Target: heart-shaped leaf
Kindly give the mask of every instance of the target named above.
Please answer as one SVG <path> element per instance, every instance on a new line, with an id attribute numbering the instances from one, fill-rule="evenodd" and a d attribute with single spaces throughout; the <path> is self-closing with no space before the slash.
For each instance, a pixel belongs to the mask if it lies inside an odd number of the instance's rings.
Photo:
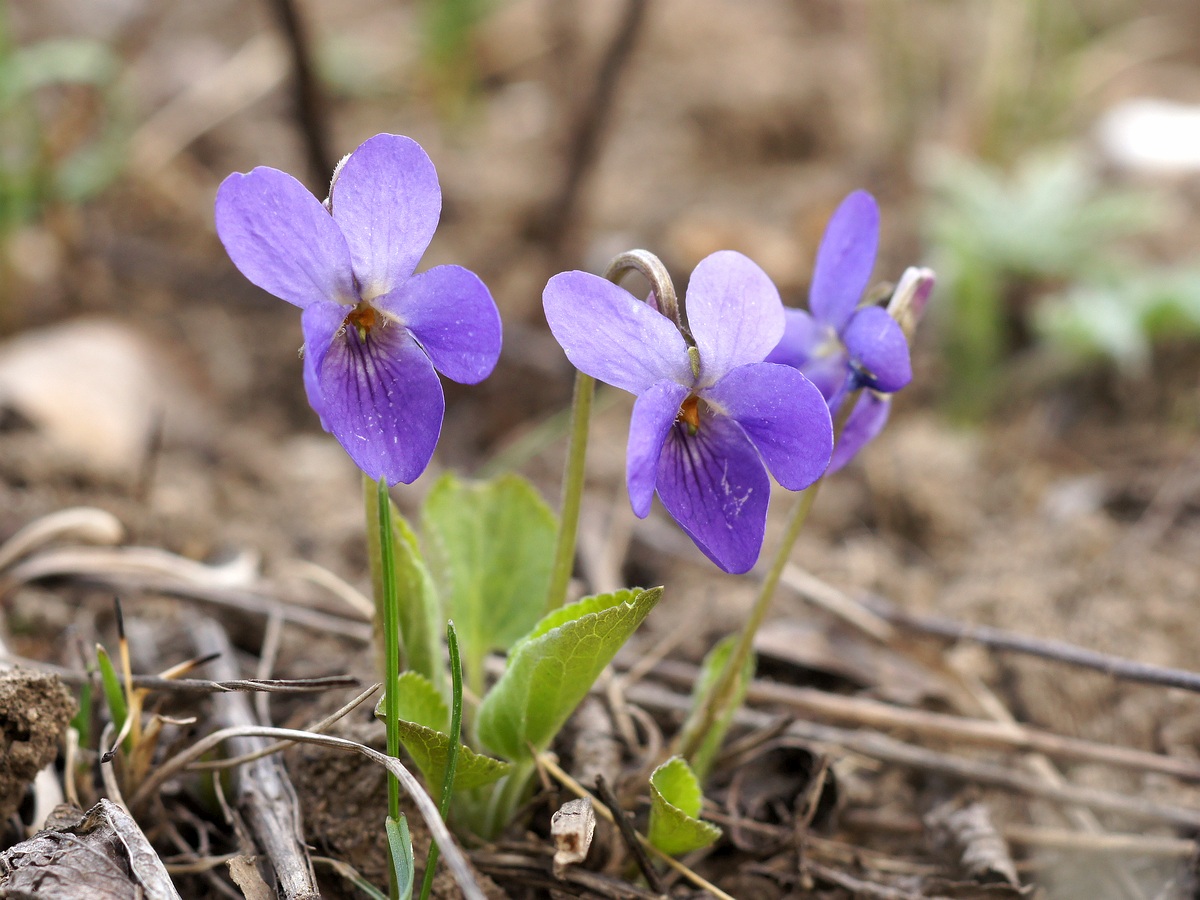
<path id="1" fill-rule="evenodd" d="M 506 759 L 528 761 L 530 744 L 538 751 L 545 748 L 590 689 L 596 678 L 660 599 L 662 587 L 648 590 L 632 589 L 586 598 L 548 614 L 511 650 L 506 671 L 482 701 L 477 714 L 476 731 L 481 744 Z"/>
<path id="2" fill-rule="evenodd" d="M 508 649 L 544 612 L 557 531 L 557 519 L 530 483 L 516 475 L 506 475 L 490 481 L 469 483 L 448 474 L 440 479 L 430 491 L 423 510 L 422 527 L 431 569 L 447 606 L 447 614 L 455 621 L 462 647 L 469 684 L 482 688 L 482 662 L 488 651 Z"/>
<path id="3" fill-rule="evenodd" d="M 397 682 L 397 694 L 400 710 L 398 729 L 401 743 L 412 758 L 430 790 L 441 790 L 450 748 L 450 737 L 444 732 L 449 728 L 450 714 L 443 698 L 429 681 L 415 672 L 409 671 L 401 674 Z M 509 764 L 475 752 L 461 743 L 454 781 L 454 792 L 466 790 L 493 782 L 508 772 Z M 376 707 L 376 716 L 386 721 L 382 702 Z"/>

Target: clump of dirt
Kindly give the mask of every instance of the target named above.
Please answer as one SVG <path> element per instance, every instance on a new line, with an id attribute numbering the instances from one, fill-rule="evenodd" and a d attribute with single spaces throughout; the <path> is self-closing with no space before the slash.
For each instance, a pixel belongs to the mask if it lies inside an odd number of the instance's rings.
<path id="1" fill-rule="evenodd" d="M 28 786 L 39 771 L 55 759 L 59 743 L 67 724 L 76 712 L 77 706 L 72 694 L 57 676 L 17 669 L 0 672 L 0 820 L 6 819 L 17 810 Z"/>

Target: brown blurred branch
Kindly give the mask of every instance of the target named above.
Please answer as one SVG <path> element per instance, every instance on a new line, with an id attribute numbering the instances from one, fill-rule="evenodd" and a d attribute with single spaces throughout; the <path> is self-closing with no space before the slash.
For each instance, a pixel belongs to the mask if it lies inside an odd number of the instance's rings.
<path id="1" fill-rule="evenodd" d="M 309 169 L 315 186 L 326 184 L 333 173 L 334 161 L 328 149 L 328 125 L 325 103 L 315 71 L 306 29 L 294 0 L 268 0 L 289 47 L 293 73 L 293 97 L 294 109 L 303 138 Z"/>
<path id="2" fill-rule="evenodd" d="M 575 221 L 583 184 L 593 168 L 599 155 L 601 137 L 610 120 L 619 83 L 646 19 L 648 0 L 628 0 L 620 22 L 602 59 L 595 78 L 593 92 L 573 125 L 568 144 L 564 180 L 557 195 L 540 221 L 535 226 L 535 235 L 546 243 L 552 254 L 556 256 L 563 253 L 577 233 Z"/>

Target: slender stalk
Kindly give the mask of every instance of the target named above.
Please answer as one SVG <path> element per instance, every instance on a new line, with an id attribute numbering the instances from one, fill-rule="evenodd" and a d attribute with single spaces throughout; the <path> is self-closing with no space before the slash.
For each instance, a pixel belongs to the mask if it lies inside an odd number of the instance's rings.
<path id="1" fill-rule="evenodd" d="M 595 389 L 595 379 L 579 371 L 575 383 L 567 463 L 564 472 L 560 521 L 550 584 L 547 594 L 546 609 L 550 611 L 564 605 L 574 563 L 584 481 L 589 424 Z M 668 272 L 660 260 L 648 251 L 636 249 L 619 254 L 608 265 L 604 277 L 616 285 L 627 272 L 638 271 L 650 282 L 657 308 L 684 332 L 675 291 Z"/>
<path id="2" fill-rule="evenodd" d="M 452 707 L 447 760 L 439 802 L 439 812 L 444 822 L 448 815 L 458 760 L 462 726 L 463 692 L 462 669 L 457 636 L 452 620 L 447 625 L 448 644 L 452 681 Z M 433 886 L 435 871 L 439 855 L 439 847 L 436 840 L 431 840 L 419 900 L 428 900 Z"/>
<path id="3" fill-rule="evenodd" d="M 697 727 L 688 729 L 689 740 L 679 748 L 679 753 L 690 761 L 713 726 L 724 718 L 732 699 L 736 696 L 737 678 L 753 649 L 754 638 L 769 609 L 777 587 L 795 544 L 816 498 L 821 483 L 821 478 L 801 493 L 789 517 L 784 535 L 770 568 L 760 587 L 749 616 L 743 627 L 736 644 L 713 689 L 704 700 Z"/>
<path id="4" fill-rule="evenodd" d="M 380 557 L 380 592 L 376 595 L 377 615 L 382 623 L 384 651 L 384 700 L 387 756 L 398 759 L 400 749 L 399 726 L 399 699 L 396 688 L 399 675 L 399 600 L 395 574 L 394 550 L 392 540 L 391 504 L 386 482 L 381 478 L 377 485 L 377 521 L 367 525 L 378 530 Z M 388 792 L 388 816 L 398 821 L 400 817 L 400 783 L 394 775 L 390 774 L 387 780 Z M 393 871 L 390 877 L 389 894 L 395 900 L 400 894 Z"/>
<path id="5" fill-rule="evenodd" d="M 587 445 L 591 411 L 595 390 L 595 379 L 581 372 L 577 372 L 573 394 L 571 426 L 566 467 L 564 471 L 561 514 L 551 578 L 546 604 L 547 612 L 565 604 L 570 578 L 573 571 L 584 481 Z"/>

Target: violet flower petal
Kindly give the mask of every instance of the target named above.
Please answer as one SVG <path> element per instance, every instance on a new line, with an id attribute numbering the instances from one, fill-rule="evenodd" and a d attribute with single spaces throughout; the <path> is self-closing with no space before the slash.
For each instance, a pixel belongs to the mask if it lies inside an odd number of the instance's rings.
<path id="1" fill-rule="evenodd" d="M 628 491 L 633 512 L 641 519 L 649 513 L 655 490 L 659 464 L 664 444 L 678 415 L 680 406 L 689 394 L 688 389 L 672 381 L 661 381 L 639 396 L 633 409 L 628 436 L 626 474 Z"/>
<path id="2" fill-rule="evenodd" d="M 214 213 L 217 233 L 232 261 L 247 279 L 266 291 L 301 308 L 323 300 L 353 305 L 358 300 L 350 269 L 350 254 L 345 238 L 322 204 L 292 176 L 270 167 L 257 167 L 248 174 L 232 173 L 219 186 Z"/>
<path id="3" fill-rule="evenodd" d="M 795 368 L 769 363 L 759 363 L 737 367 L 701 396 L 738 423 L 758 451 L 778 483 L 788 490 L 802 490 L 818 479 L 826 471 L 833 446 L 833 434 L 830 413 L 819 390 Z"/>
<path id="4" fill-rule="evenodd" d="M 442 265 L 407 279 L 398 289 L 374 301 L 379 309 L 396 317 L 399 325 L 406 327 L 429 356 L 436 370 L 452 380 L 466 384 L 477 384 L 491 373 L 498 359 L 501 348 L 501 321 L 495 304 L 488 289 L 474 273 L 460 266 Z"/>
<path id="5" fill-rule="evenodd" d="M 323 429 L 330 430 L 322 411 L 325 404 L 319 374 L 333 341 L 344 325 L 347 312 L 346 307 L 333 303 L 323 302 L 313 304 L 304 310 L 301 317 L 301 325 L 304 336 L 303 355 L 304 364 L 303 369 L 304 384 L 310 405 L 319 415 Z"/>
<path id="6" fill-rule="evenodd" d="M 866 307 L 855 311 L 841 334 L 856 370 L 858 384 L 886 393 L 898 391 L 912 381 L 912 370 L 908 345 L 901 326 L 882 307 Z"/>
<path id="7" fill-rule="evenodd" d="M 827 326 L 815 320 L 807 311 L 793 308 L 785 308 L 785 327 L 783 336 L 777 345 L 766 357 L 764 361 L 800 368 L 814 358 L 827 339 L 835 336 Z"/>
<path id="8" fill-rule="evenodd" d="M 821 393 L 831 411 L 835 411 L 843 398 L 850 381 L 849 357 L 843 348 L 834 352 L 819 356 L 800 367 L 799 371 L 814 384 Z"/>
<path id="9" fill-rule="evenodd" d="M 603 382 L 639 395 L 659 381 L 668 380 L 687 385 L 693 381 L 684 339 L 671 321 L 608 280 L 585 272 L 573 271 L 555 275 L 548 283 L 543 293 L 544 312 L 551 331 L 572 364 L 581 371 Z"/>
<path id="10" fill-rule="evenodd" d="M 880 395 L 870 391 L 864 391 L 847 418 L 833 451 L 827 474 L 831 474 L 839 470 L 851 461 L 861 449 L 881 432 L 888 419 L 891 406 L 891 396 Z"/>
<path id="11" fill-rule="evenodd" d="M 784 310 L 777 288 L 763 270 L 747 257 L 734 251 L 719 251 L 701 260 L 693 272 L 686 291 L 687 323 L 699 351 L 701 370 L 698 385 L 712 385 L 737 365 L 761 362 L 779 343 L 785 331 Z"/>
<path id="12" fill-rule="evenodd" d="M 321 421 L 370 479 L 384 478 L 388 484 L 412 482 L 424 471 L 435 449 L 444 412 L 444 401 L 440 381 L 428 356 L 404 328 L 395 323 L 374 326 L 363 342 L 355 328 L 349 327 L 336 334 L 314 373 L 319 383 Z"/>
<path id="13" fill-rule="evenodd" d="M 657 490 L 665 508 L 707 557 L 726 572 L 738 574 L 749 570 L 757 560 L 763 541 L 770 485 L 767 473 L 754 447 L 736 422 L 724 416 L 702 413 L 699 431 L 689 435 L 686 424 L 676 424 L 668 434 L 657 473 Z"/>
<path id="14" fill-rule="evenodd" d="M 860 190 L 852 193 L 843 200 L 829 222 L 818 250 L 809 296 L 809 309 L 815 318 L 831 325 L 839 332 L 853 313 L 868 284 L 874 265 L 879 239 L 879 210 L 875 200 L 869 193 Z"/>
<path id="15" fill-rule="evenodd" d="M 365 141 L 345 161 L 336 176 L 330 195 L 332 218 L 341 228 L 349 245 L 353 268 L 363 298 L 371 299 L 393 290 L 412 274 L 431 240 L 439 220 L 441 208 L 441 191 L 433 163 L 419 144 L 407 137 L 381 133 Z"/>

